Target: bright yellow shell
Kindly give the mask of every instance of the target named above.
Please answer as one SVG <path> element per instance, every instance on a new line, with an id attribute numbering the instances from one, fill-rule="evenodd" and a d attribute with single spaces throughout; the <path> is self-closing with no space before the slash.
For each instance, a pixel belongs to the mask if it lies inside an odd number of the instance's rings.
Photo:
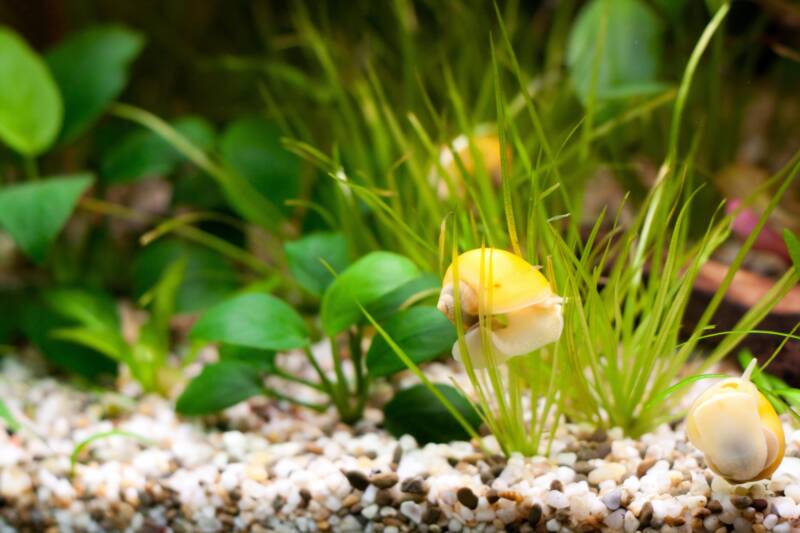
<path id="1" fill-rule="evenodd" d="M 703 452 L 708 466 L 716 473 L 733 483 L 741 483 L 767 478 L 777 469 L 783 459 L 785 442 L 782 426 L 777 414 L 770 403 L 749 380 L 741 378 L 729 378 L 711 387 L 697 398 L 690 408 L 687 420 L 687 433 L 691 443 Z"/>
<path id="2" fill-rule="evenodd" d="M 459 281 L 468 285 L 475 293 L 480 295 L 481 301 L 485 307 L 487 314 L 504 314 L 543 302 L 554 296 L 549 283 L 545 276 L 535 267 L 520 257 L 508 251 L 490 248 L 471 250 L 460 255 L 457 260 Z M 443 286 L 453 285 L 453 265 L 450 265 L 444 277 Z M 483 255 L 483 286 L 481 282 L 481 259 Z M 491 309 L 487 306 L 491 301 Z"/>

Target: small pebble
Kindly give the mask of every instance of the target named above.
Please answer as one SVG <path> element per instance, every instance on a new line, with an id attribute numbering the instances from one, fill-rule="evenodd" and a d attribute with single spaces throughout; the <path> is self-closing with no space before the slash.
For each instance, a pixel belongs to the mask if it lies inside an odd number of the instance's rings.
<path id="1" fill-rule="evenodd" d="M 530 509 L 528 517 L 528 521 L 531 526 L 536 526 L 539 522 L 542 516 L 543 512 L 542 507 L 538 504 L 534 504 Z"/>
<path id="2" fill-rule="evenodd" d="M 425 481 L 419 476 L 415 476 L 410 478 L 404 479 L 401 484 L 400 490 L 405 493 L 417 495 L 424 495 L 427 493 L 427 489 L 425 485 Z"/>
<path id="3" fill-rule="evenodd" d="M 473 510 L 477 508 L 479 502 L 478 498 L 470 488 L 466 487 L 461 487 L 457 492 L 457 498 L 460 503 L 469 509 Z"/>
<path id="4" fill-rule="evenodd" d="M 366 475 L 358 471 L 348 471 L 344 473 L 344 474 L 351 486 L 356 490 L 365 491 L 369 485 L 369 480 Z"/>
<path id="5" fill-rule="evenodd" d="M 385 472 L 383 473 L 375 474 L 369 478 L 369 483 L 374 485 L 380 489 L 388 489 L 394 486 L 398 481 L 398 475 L 393 472 Z"/>

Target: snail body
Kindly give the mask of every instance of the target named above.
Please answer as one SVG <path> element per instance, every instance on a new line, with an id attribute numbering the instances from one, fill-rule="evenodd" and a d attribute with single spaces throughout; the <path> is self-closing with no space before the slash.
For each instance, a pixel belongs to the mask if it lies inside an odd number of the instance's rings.
<path id="1" fill-rule="evenodd" d="M 784 456 L 785 438 L 780 419 L 771 404 L 749 379 L 755 360 L 741 378 L 726 379 L 709 388 L 694 401 L 687 416 L 687 432 L 690 442 L 704 453 L 706 462 L 711 470 L 732 483 L 743 483 L 767 478 L 778 468 Z"/>

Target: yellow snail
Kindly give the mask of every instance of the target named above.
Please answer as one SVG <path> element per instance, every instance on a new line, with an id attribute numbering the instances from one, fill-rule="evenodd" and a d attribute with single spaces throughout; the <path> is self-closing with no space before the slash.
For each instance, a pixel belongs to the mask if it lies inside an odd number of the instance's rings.
<path id="1" fill-rule="evenodd" d="M 473 368 L 484 368 L 492 364 L 501 364 L 513 357 L 523 355 L 557 340 L 563 328 L 562 299 L 553 292 L 547 279 L 538 269 L 517 255 L 500 249 L 485 248 L 471 250 L 460 255 L 457 260 L 460 309 L 463 322 L 468 329 L 464 336 Z M 454 277 L 452 264 L 446 272 L 437 307 L 453 322 L 455 318 Z M 489 338 L 493 356 L 485 353 L 478 321 L 479 311 L 489 316 L 491 332 Z M 453 356 L 462 361 L 459 343 L 453 345 Z"/>
<path id="2" fill-rule="evenodd" d="M 750 381 L 750 376 L 757 361 L 753 360 L 740 378 L 729 378 L 715 384 L 698 397 L 691 406 L 687 418 L 687 433 L 692 444 L 703 452 L 706 462 L 711 470 L 732 483 L 742 483 L 767 478 L 777 469 L 783 459 L 785 439 L 781 423 L 773 407 Z"/>
<path id="3" fill-rule="evenodd" d="M 452 150 L 450 146 L 445 146 L 441 151 L 439 157 L 439 164 L 449 177 L 455 189 L 455 196 L 464 197 L 464 186 L 462 173 L 454 155 L 453 149 L 461 161 L 467 174 L 472 174 L 475 170 L 469 139 L 464 135 L 460 135 L 451 142 Z M 494 187 L 498 187 L 501 183 L 501 151 L 499 138 L 496 134 L 488 132 L 487 127 L 483 127 L 473 138 L 472 142 L 475 150 L 480 156 L 483 165 Z M 437 187 L 437 194 L 440 199 L 444 200 L 450 197 L 451 192 L 447 181 L 440 176 L 438 168 L 432 168 L 429 177 L 429 182 Z M 510 163 L 511 150 L 507 148 L 508 162 Z"/>

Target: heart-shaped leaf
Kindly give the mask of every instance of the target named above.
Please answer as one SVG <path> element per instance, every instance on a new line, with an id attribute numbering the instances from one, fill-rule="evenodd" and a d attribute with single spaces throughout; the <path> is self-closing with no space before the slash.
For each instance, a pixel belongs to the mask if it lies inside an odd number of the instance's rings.
<path id="1" fill-rule="evenodd" d="M 574 23 L 569 36 L 567 58 L 572 84 L 581 102 L 587 104 L 592 93 L 600 100 L 628 96 L 662 89 L 656 84 L 662 52 L 662 30 L 660 21 L 654 12 L 642 0 L 592 0 L 583 7 Z"/>
<path id="2" fill-rule="evenodd" d="M 285 200 L 297 197 L 299 189 L 300 164 L 298 157 L 284 148 L 280 141 L 281 131 L 277 124 L 259 117 L 246 117 L 238 120 L 229 125 L 221 137 L 219 150 L 223 163 L 235 173 L 249 182 L 259 192 L 276 206 L 283 209 Z"/>
<path id="3" fill-rule="evenodd" d="M 275 368 L 275 364 L 276 352 L 269 350 L 264 350 L 226 344 L 219 346 L 219 358 L 224 361 L 230 360 L 237 361 L 249 364 L 258 370 L 265 373 L 272 372 Z"/>
<path id="4" fill-rule="evenodd" d="M 302 318 L 286 303 L 271 295 L 260 293 L 246 293 L 231 298 L 211 308 L 199 319 L 190 332 L 190 338 L 195 341 L 217 342 L 259 349 L 280 351 L 307 346 L 310 342 L 308 329 Z"/>
<path id="5" fill-rule="evenodd" d="M 62 140 L 68 141 L 75 138 L 102 114 L 108 104 L 119 96 L 127 83 L 129 65 L 137 57 L 143 46 L 144 40 L 140 34 L 120 26 L 97 26 L 70 36 L 64 41 L 48 52 L 46 58 L 64 100 L 64 118 L 60 136 Z"/>
<path id="6" fill-rule="evenodd" d="M 428 306 L 421 306 L 399 311 L 382 326 L 388 335 L 414 363 L 418 364 L 433 359 L 450 350 L 457 337 L 455 329 L 448 319 L 436 308 Z M 375 336 L 366 357 L 367 367 L 371 376 L 378 377 L 388 376 L 406 368 L 405 364 L 400 360 L 382 336 Z"/>
<path id="7" fill-rule="evenodd" d="M 426 300 L 429 298 L 438 298 L 438 293 L 441 287 L 441 282 L 437 275 L 430 273 L 425 273 L 407 282 L 370 303 L 366 308 L 369 313 L 377 322 L 381 323 L 386 321 L 400 308 L 411 301 L 415 303 Z"/>
<path id="8" fill-rule="evenodd" d="M 385 426 L 388 431 L 397 437 L 407 434 L 411 435 L 421 444 L 432 442 L 446 442 L 469 439 L 469 435 L 453 416 L 425 385 L 420 384 L 400 391 L 394 397 L 384 408 Z M 470 402 L 453 387 L 448 385 L 436 384 L 435 386 L 458 411 L 470 425 L 477 430 L 480 424 L 480 418 Z"/>
<path id="9" fill-rule="evenodd" d="M 388 252 L 372 252 L 355 262 L 337 277 L 324 294 L 322 302 L 321 315 L 322 326 L 326 334 L 333 335 L 360 321 L 362 317 L 361 306 L 367 306 L 382 296 L 420 275 L 419 269 L 408 258 Z"/>
<path id="10" fill-rule="evenodd" d="M 337 272 L 343 271 L 348 263 L 347 241 L 341 233 L 317 232 L 306 236 L 298 240 L 286 242 L 284 246 L 288 267 L 292 275 L 301 286 L 316 296 L 320 296 L 335 278 L 322 262 L 323 260 Z"/>
<path id="11" fill-rule="evenodd" d="M 50 146 L 58 133 L 62 121 L 63 105 L 58 89 L 45 63 L 17 34 L 5 27 L 0 27 L 0 139 L 14 150 L 28 157 L 38 155 Z"/>
<path id="12" fill-rule="evenodd" d="M 79 198 L 92 182 L 92 177 L 87 174 L 50 178 L 42 181 L 31 182 L 6 186 L 0 189 L 0 226 L 8 232 L 22 250 L 37 263 L 43 263 L 51 245 L 71 214 Z"/>
<path id="13" fill-rule="evenodd" d="M 203 415 L 217 412 L 261 393 L 262 389 L 261 379 L 258 372 L 250 364 L 239 361 L 229 360 L 205 366 L 199 375 L 191 381 L 178 399 L 176 405 L 176 410 L 180 413 L 186 415 Z"/>

